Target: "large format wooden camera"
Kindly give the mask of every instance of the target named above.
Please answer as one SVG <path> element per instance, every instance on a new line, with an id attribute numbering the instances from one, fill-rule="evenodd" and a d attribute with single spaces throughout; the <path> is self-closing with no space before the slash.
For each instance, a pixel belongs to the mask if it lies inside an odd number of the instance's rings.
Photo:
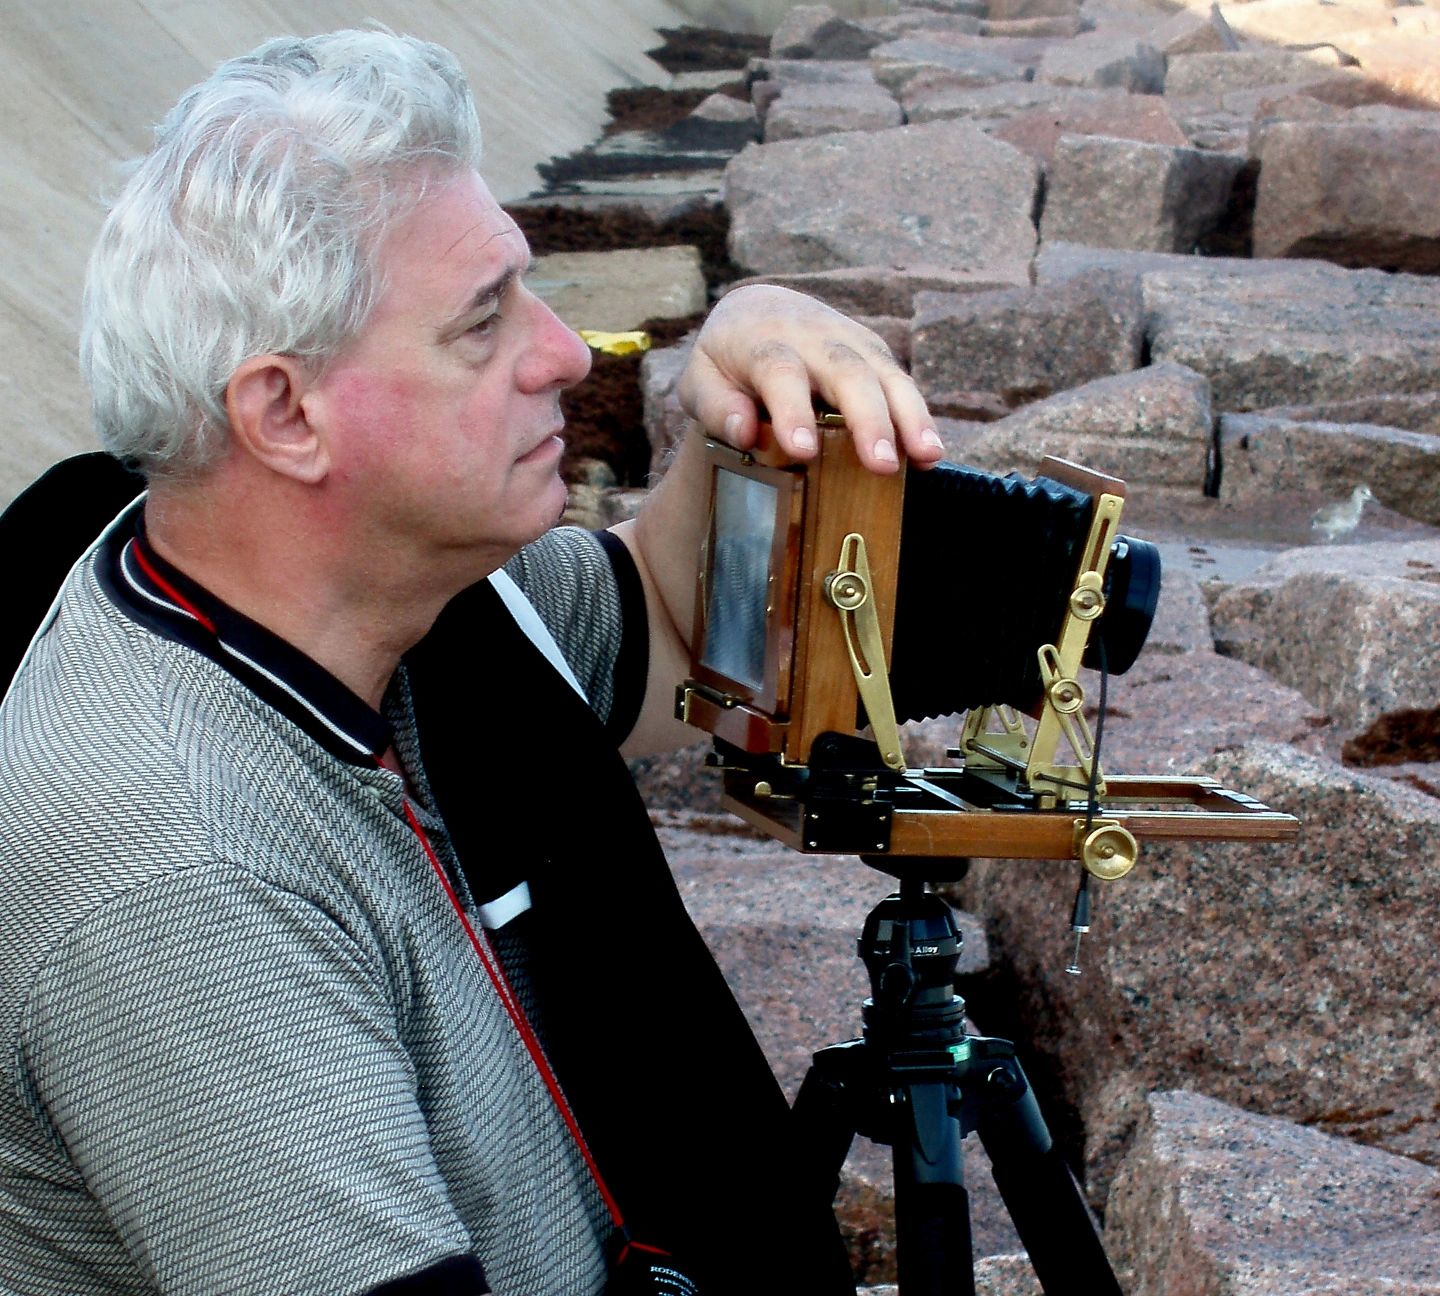
<path id="1" fill-rule="evenodd" d="M 808 465 L 785 461 L 766 436 L 751 454 L 709 443 L 710 517 L 697 594 L 692 676 L 677 692 L 677 714 L 714 737 L 726 808 L 799 851 L 891 857 L 879 866 L 936 880 L 949 875 L 943 860 L 977 856 L 1078 859 L 1097 877 L 1122 877 L 1146 838 L 1283 839 L 1295 835 L 1297 822 L 1207 778 L 1104 775 L 1087 713 L 1082 666 L 1118 674 L 1133 664 L 1148 631 L 1159 593 L 1159 551 L 1119 532 L 1125 483 L 1062 460 L 1046 459 L 1034 481 L 947 465 L 885 477 L 865 471 L 838 416 L 821 417 L 821 450 Z M 964 712 L 948 766 L 914 769 L 906 763 L 900 724 L 906 720 Z"/>

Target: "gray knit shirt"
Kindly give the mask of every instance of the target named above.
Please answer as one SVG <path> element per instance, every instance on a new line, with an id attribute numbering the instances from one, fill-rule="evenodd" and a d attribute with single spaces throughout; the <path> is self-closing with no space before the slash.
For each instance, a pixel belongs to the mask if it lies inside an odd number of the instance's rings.
<path id="1" fill-rule="evenodd" d="M 403 783 L 390 771 L 341 762 L 209 658 L 142 628 L 115 608 L 88 566 L 71 578 L 61 609 L 0 712 L 0 1292 L 39 1296 L 91 1293 L 353 1293 L 449 1258 L 473 1253 L 501 1296 L 598 1292 L 604 1217 L 589 1179 L 405 817 Z M 617 596 L 608 561 L 591 536 L 554 532 L 512 567 L 603 714 L 620 632 Z M 416 789 L 417 811 L 441 860 L 454 864 L 444 825 L 432 812 L 403 677 L 392 688 L 386 711 Z M 476 668 L 504 673 L 476 644 Z"/>

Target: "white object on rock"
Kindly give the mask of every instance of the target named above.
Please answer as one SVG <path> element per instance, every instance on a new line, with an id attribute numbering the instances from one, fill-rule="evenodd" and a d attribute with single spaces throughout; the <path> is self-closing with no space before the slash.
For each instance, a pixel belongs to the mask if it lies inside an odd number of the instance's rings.
<path id="1" fill-rule="evenodd" d="M 1355 530 L 1359 523 L 1365 503 L 1375 498 L 1367 484 L 1355 487 L 1347 501 L 1322 507 L 1312 516 L 1311 525 L 1328 543 Z"/>

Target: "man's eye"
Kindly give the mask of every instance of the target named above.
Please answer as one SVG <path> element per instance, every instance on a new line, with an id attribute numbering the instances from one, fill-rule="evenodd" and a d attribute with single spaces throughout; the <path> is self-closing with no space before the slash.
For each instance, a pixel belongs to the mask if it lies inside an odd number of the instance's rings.
<path id="1" fill-rule="evenodd" d="M 493 332 L 502 320 L 503 316 L 497 311 L 478 321 L 467 330 L 470 334 L 483 337 Z"/>

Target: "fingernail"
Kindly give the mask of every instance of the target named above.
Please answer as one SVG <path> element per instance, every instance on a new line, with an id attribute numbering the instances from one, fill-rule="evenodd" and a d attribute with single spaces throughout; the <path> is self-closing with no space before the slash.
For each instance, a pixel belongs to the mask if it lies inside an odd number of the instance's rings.
<path id="1" fill-rule="evenodd" d="M 733 412 L 726 417 L 724 424 L 724 433 L 726 437 L 733 438 L 738 432 L 742 423 L 742 416 L 737 412 Z"/>
<path id="2" fill-rule="evenodd" d="M 796 449 L 807 451 L 813 450 L 816 445 L 815 435 L 811 430 L 805 427 L 796 427 L 792 433 L 792 442 Z"/>
<path id="3" fill-rule="evenodd" d="M 883 462 L 893 463 L 898 462 L 896 448 L 890 440 L 880 440 L 875 443 L 873 452 L 876 459 Z"/>
<path id="4" fill-rule="evenodd" d="M 925 428 L 921 434 L 921 441 L 924 446 L 933 449 L 943 449 L 943 442 L 938 433 L 934 428 Z"/>

